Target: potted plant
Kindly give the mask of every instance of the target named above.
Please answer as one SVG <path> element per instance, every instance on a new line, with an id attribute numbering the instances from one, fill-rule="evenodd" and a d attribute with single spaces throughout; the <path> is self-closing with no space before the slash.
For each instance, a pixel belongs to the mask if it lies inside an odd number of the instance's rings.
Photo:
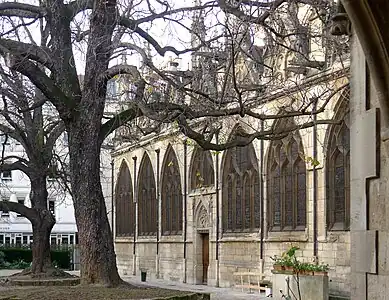
<path id="1" fill-rule="evenodd" d="M 329 267 L 328 264 L 324 265 L 326 264 L 322 264 L 320 265 L 315 265 L 314 268 L 314 275 L 323 276 L 327 276 L 328 274 Z"/>
<path id="2" fill-rule="evenodd" d="M 294 273 L 295 272 L 295 268 L 298 263 L 298 262 L 295 256 L 295 253 L 299 248 L 295 246 L 292 246 L 289 250 L 283 253 L 281 257 L 275 256 L 274 256 L 270 258 L 274 261 L 273 268 L 276 271 L 286 271 Z"/>
<path id="3" fill-rule="evenodd" d="M 298 263 L 297 267 L 296 268 L 296 273 L 300 275 L 313 275 L 313 265 L 309 263 L 305 263 L 306 262 L 302 263 Z"/>
<path id="4" fill-rule="evenodd" d="M 283 264 L 283 259 L 281 257 L 273 256 L 274 257 L 269 257 L 274 261 L 273 265 L 273 269 L 276 271 L 280 271 L 285 270 L 285 266 Z"/>
<path id="5" fill-rule="evenodd" d="M 287 272 L 288 274 L 291 272 L 295 274 L 304 275 L 311 275 L 309 276 L 317 275 L 324 276 L 328 275 L 329 266 L 325 264 L 317 264 L 304 262 L 300 262 L 295 256 L 296 252 L 300 248 L 293 246 L 283 253 L 281 257 L 276 256 L 270 257 L 274 262 L 273 266 L 273 270 L 279 272 Z"/>

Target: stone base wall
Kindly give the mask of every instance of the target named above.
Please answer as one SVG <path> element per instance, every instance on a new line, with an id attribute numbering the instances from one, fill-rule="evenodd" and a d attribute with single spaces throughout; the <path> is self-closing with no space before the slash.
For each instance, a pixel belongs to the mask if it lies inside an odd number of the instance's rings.
<path id="1" fill-rule="evenodd" d="M 313 242 L 273 241 L 265 241 L 263 245 L 264 260 L 260 260 L 260 243 L 258 239 L 227 236 L 222 238 L 219 247 L 219 261 L 215 261 L 216 241 L 210 239 L 209 250 L 208 286 L 233 287 L 238 279 L 233 277 L 233 273 L 246 271 L 259 272 L 263 271 L 269 281 L 273 275 L 271 272 L 273 263 L 271 257 L 275 255 L 279 256 L 293 245 L 299 246 L 300 250 L 296 253 L 300 261 L 313 262 Z M 186 242 L 186 259 L 184 259 L 184 244 L 180 242 L 159 242 L 159 255 L 156 254 L 156 242 L 140 240 L 136 245 L 136 274 L 140 274 L 140 269 L 147 269 L 147 278 L 159 278 L 167 280 L 185 282 L 192 284 L 201 284 L 202 270 L 200 248 L 198 243 Z M 318 263 L 329 264 L 330 269 L 328 273 L 330 294 L 347 296 L 350 292 L 350 232 L 334 232 L 328 234 L 325 240 L 318 243 Z M 121 243 L 115 243 L 119 272 L 123 274 L 133 275 L 133 266 L 132 243 Z"/>
<path id="2" fill-rule="evenodd" d="M 261 272 L 261 265 L 259 252 L 259 248 L 260 244 L 254 241 L 243 241 L 238 238 L 226 237 L 224 241 L 220 243 L 219 272 L 219 287 L 232 287 L 235 283 L 236 278 L 232 277 L 234 272 L 241 272 L 246 271 Z"/>
<path id="3" fill-rule="evenodd" d="M 133 260 L 134 262 L 133 247 L 133 243 L 128 241 L 127 242 L 123 241 L 120 241 L 115 243 L 115 248 L 117 263 L 119 274 L 124 275 L 132 275 L 134 271 L 133 265 L 134 266 Z"/>

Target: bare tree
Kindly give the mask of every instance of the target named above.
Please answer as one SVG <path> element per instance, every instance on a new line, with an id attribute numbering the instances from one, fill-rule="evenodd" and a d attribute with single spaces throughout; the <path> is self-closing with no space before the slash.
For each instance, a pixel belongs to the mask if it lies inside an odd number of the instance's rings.
<path id="1" fill-rule="evenodd" d="M 58 165 L 60 154 L 56 152 L 56 143 L 58 138 L 64 131 L 64 124 L 48 107 L 40 104 L 44 98 L 40 91 L 29 83 L 28 79 L 15 72 L 8 72 L 1 67 L 1 87 L 0 92 L 2 99 L 0 114 L 0 132 L 3 137 L 1 161 L 0 166 L 1 171 L 19 170 L 29 177 L 31 187 L 30 194 L 31 208 L 16 202 L 0 201 L 0 209 L 14 211 L 25 217 L 31 222 L 33 231 L 33 243 L 32 248 L 33 258 L 30 272 L 34 274 L 47 272 L 52 269 L 50 253 L 50 233 L 55 223 L 55 218 L 48 208 L 48 199 L 47 178 L 60 176 Z M 6 146 L 10 140 L 19 143 L 25 150 L 18 155 L 6 150 Z"/>
<path id="2" fill-rule="evenodd" d="M 298 100 L 295 95 L 278 107 L 285 113 L 257 109 L 271 99 L 267 95 L 281 85 L 288 86 L 294 95 L 304 90 L 300 82 L 303 76 L 324 72 L 334 54 L 328 32 L 332 1 L 322 0 L 226 1 L 222 0 L 184 4 L 175 1 L 89 0 L 60 1 L 55 0 L 4 2 L 0 4 L 0 16 L 4 32 L 0 39 L 0 52 L 10 69 L 27 77 L 56 109 L 69 135 L 70 176 L 81 249 L 81 274 L 83 283 L 98 283 L 115 286 L 121 283 L 117 270 L 112 236 L 100 183 L 100 149 L 105 138 L 125 123 L 131 132 L 134 128 L 144 134 L 159 129 L 166 123 L 174 123 L 185 134 L 195 140 L 204 148 L 220 150 L 229 147 L 245 145 L 256 138 L 281 138 L 286 132 L 276 132 L 270 128 L 239 136 L 220 144 L 213 142 L 213 135 L 220 130 L 217 119 L 235 115 L 263 120 L 271 120 L 288 117 L 305 117 L 304 124 L 298 124 L 299 128 L 313 125 L 312 116 L 324 111 L 326 104 L 340 89 L 333 84 L 335 77 L 345 76 L 342 69 L 335 75 L 324 76 L 325 87 Z M 106 88 L 108 80 L 125 73 L 125 80 L 129 81 L 125 106 L 121 112 L 107 119 L 103 118 L 106 101 Z M 157 67 L 156 60 L 168 53 L 179 56 L 192 55 L 192 67 L 187 71 L 171 70 L 163 71 Z M 42 27 L 43 44 L 19 42 L 14 35 L 16 28 L 35 27 L 39 22 Z M 130 54 L 130 60 L 141 59 L 143 65 L 115 64 L 115 60 L 124 53 Z M 319 57 L 312 56 L 308 45 L 316 39 L 322 51 L 330 50 Z M 162 37 L 176 37 L 172 43 L 167 43 L 157 32 L 164 25 Z M 205 117 L 209 119 L 201 129 L 193 121 Z M 77 74 L 78 67 L 84 75 L 82 85 Z M 83 63 L 76 65 L 75 57 L 82 57 Z M 191 41 L 179 40 L 184 36 L 192 36 Z M 289 66 L 289 70 L 282 72 L 281 64 Z M 138 124 L 139 116 L 147 123 Z M 308 17 L 301 17 L 305 11 Z M 262 45 L 255 42 L 262 40 Z M 287 128 L 291 131 L 298 128 Z"/>

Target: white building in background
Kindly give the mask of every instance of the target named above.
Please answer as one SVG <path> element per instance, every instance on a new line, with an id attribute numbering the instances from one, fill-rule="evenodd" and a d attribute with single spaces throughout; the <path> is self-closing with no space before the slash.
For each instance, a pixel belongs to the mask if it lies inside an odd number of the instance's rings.
<path id="1" fill-rule="evenodd" d="M 75 244 L 77 240 L 77 228 L 75 220 L 73 205 L 71 196 L 62 189 L 58 188 L 57 183 L 49 178 L 48 183 L 48 207 L 55 216 L 56 222 L 52 231 L 50 240 L 51 244 Z M 24 217 L 14 212 L 1 211 L 0 226 L 0 244 L 20 244 L 27 245 L 32 242 L 32 227 L 30 221 Z M 22 172 L 17 170 L 0 172 L 0 195 L 2 201 L 9 201 L 22 203 L 31 208 L 31 203 L 29 198 L 30 190 L 30 182 L 28 177 Z M 17 142 L 8 138 L 8 140 L 4 145 L 4 139 L 0 146 L 1 150 L 4 146 L 4 156 L 15 156 L 24 157 L 24 148 Z"/>
<path id="2" fill-rule="evenodd" d="M 55 216 L 56 222 L 52 230 L 50 240 L 51 244 L 78 244 L 77 229 L 73 205 L 73 201 L 71 195 L 53 179 L 48 179 L 48 207 Z M 22 216 L 14 212 L 0 211 L 0 244 L 11 244 L 28 245 L 33 241 L 32 236 L 32 226 L 29 220 Z M 25 204 L 28 208 L 32 206 L 29 198 L 30 190 L 30 182 L 28 176 L 18 170 L 0 172 L 0 200 L 17 202 Z M 112 222 L 112 173 L 110 137 L 108 137 L 101 153 L 101 184 L 106 201 L 108 218 Z M 6 140 L 0 131 L 0 155 L 9 156 L 26 157 L 23 147 L 16 141 L 10 138 Z M 118 110 L 115 100 L 117 91 L 117 85 L 115 81 L 108 82 L 107 93 L 107 112 L 112 114 Z M 67 160 L 67 135 L 66 132 L 57 140 L 56 153 Z M 50 110 L 46 113 L 50 114 Z"/>

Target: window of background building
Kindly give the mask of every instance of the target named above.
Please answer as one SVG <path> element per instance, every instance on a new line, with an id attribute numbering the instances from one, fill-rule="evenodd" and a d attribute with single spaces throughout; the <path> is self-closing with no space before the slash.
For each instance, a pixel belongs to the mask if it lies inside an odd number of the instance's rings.
<path id="1" fill-rule="evenodd" d="M 24 200 L 25 202 L 24 198 L 20 198 L 16 201 L 18 201 L 18 203 L 24 205 Z M 17 212 L 17 217 L 22 217 L 22 215 L 18 213 Z"/>
<path id="2" fill-rule="evenodd" d="M 0 173 L 2 181 L 12 181 L 12 171 L 10 171 L 6 170 L 8 171 L 3 171 Z"/>
<path id="3" fill-rule="evenodd" d="M 55 216 L 55 201 L 53 200 L 49 200 L 48 203 L 48 208 L 51 213 Z"/>
<path id="4" fill-rule="evenodd" d="M 8 210 L 4 209 L 6 210 L 1 211 L 1 217 L 4 218 L 5 216 L 5 218 L 10 216 L 10 214 L 9 210 Z"/>

